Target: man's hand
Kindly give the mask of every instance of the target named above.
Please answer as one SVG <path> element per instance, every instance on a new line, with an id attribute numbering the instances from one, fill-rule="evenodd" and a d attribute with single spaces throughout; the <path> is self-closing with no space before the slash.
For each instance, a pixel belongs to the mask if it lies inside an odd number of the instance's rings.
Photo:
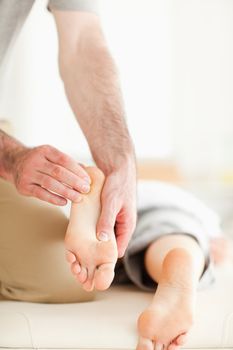
<path id="1" fill-rule="evenodd" d="M 81 193 L 87 193 L 90 189 L 90 179 L 84 168 L 71 158 L 55 148 L 48 145 L 45 145 L 33 148 L 28 148 L 22 145 L 20 145 L 5 153 L 5 157 L 3 157 L 3 162 L 5 166 L 5 178 L 14 183 L 18 191 L 25 196 L 32 196 L 56 205 L 64 205 L 67 203 L 67 199 L 78 203 L 82 197 Z"/>
<path id="2" fill-rule="evenodd" d="M 94 14 L 82 11 L 63 11 L 53 8 L 52 12 L 56 22 L 59 40 L 59 68 L 61 77 L 63 81 L 66 94 L 71 107 L 88 142 L 94 160 L 97 166 L 102 170 L 106 177 L 106 181 L 102 193 L 102 211 L 97 228 L 97 238 L 101 232 L 111 235 L 115 231 L 117 238 L 119 256 L 123 255 L 135 227 L 136 215 L 136 171 L 134 149 L 125 118 L 123 100 L 119 83 L 119 76 L 102 31 L 99 18 Z"/>
<path id="3" fill-rule="evenodd" d="M 102 193 L 102 208 L 101 213 L 97 227 L 97 238 L 101 240 L 108 240 L 109 236 L 115 233 L 117 241 L 118 253 L 119 258 L 123 256 L 136 225 L 136 185 L 135 172 L 124 169 L 126 170 L 117 171 L 107 176 Z"/>

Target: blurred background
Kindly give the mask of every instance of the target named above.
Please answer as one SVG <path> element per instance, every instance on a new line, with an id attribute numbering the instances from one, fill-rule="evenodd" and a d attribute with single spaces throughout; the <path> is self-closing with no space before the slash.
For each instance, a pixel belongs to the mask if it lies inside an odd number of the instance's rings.
<path id="1" fill-rule="evenodd" d="M 156 178 L 176 182 L 188 188 L 217 210 L 226 221 L 231 221 L 233 210 L 233 14 L 233 0 L 227 0 L 118 0 L 100 0 L 100 13 L 105 34 L 120 73 L 129 128 L 134 141 L 139 163 L 139 174 L 141 178 Z M 10 57 L 6 61 L 0 72 L 0 119 L 10 122 L 16 137 L 29 146 L 33 146 L 48 143 L 84 162 L 90 161 L 90 154 L 84 137 L 77 124 L 65 97 L 62 83 L 59 77 L 57 62 L 58 49 L 56 32 L 53 17 L 46 9 L 46 1 L 37 0 Z"/>

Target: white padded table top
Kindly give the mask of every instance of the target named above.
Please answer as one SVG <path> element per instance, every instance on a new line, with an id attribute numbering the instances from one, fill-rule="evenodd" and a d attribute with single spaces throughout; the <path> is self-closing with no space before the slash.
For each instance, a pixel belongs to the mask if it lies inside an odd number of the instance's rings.
<path id="1" fill-rule="evenodd" d="M 98 294 L 96 301 L 77 304 L 39 304 L 20 302 L 0 301 L 0 349 L 9 349 L 55 349 L 102 350 L 107 349 L 118 350 L 135 349 L 137 339 L 136 326 L 136 321 L 140 313 L 151 300 L 153 294 L 143 293 L 130 286 L 125 287 L 113 287 L 109 291 Z M 233 263 L 217 270 L 217 282 L 214 286 L 207 290 L 198 293 L 196 323 L 191 332 L 186 348 L 210 349 L 215 348 L 233 348 Z"/>

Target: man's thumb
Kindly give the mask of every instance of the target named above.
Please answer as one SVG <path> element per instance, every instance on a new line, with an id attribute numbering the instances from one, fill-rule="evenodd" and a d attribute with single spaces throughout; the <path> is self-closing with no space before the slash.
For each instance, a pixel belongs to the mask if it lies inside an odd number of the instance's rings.
<path id="1" fill-rule="evenodd" d="M 114 229 L 116 218 L 116 214 L 109 210 L 108 206 L 107 205 L 103 205 L 99 219 L 97 223 L 96 231 L 97 233 L 97 239 L 101 241 L 107 241 L 111 239 L 111 238 L 114 234 Z"/>

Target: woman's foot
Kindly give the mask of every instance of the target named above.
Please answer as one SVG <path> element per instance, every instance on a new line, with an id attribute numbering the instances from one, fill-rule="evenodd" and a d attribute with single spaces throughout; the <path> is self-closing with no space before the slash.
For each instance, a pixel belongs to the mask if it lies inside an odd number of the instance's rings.
<path id="1" fill-rule="evenodd" d="M 137 350 L 162 350 L 163 348 L 169 350 L 176 350 L 182 345 L 184 345 L 187 339 L 187 335 L 193 323 L 195 298 L 196 293 L 194 284 L 191 278 L 193 268 L 191 259 L 184 249 L 172 249 L 167 255 L 164 261 L 161 278 L 152 303 L 140 316 L 138 322 L 139 341 L 138 342 Z"/>
<path id="2" fill-rule="evenodd" d="M 90 176 L 92 181 L 91 190 L 87 195 L 83 195 L 83 198 L 81 202 L 72 204 L 70 220 L 65 239 L 65 243 L 67 260 L 71 265 L 71 270 L 77 279 L 83 286 L 85 290 L 90 291 L 95 288 L 98 290 L 105 290 L 110 286 L 114 276 L 114 270 L 118 255 L 116 242 L 114 234 L 109 241 L 99 241 L 96 237 L 96 226 L 100 213 L 101 208 L 100 197 L 105 178 L 103 173 L 97 167 L 87 167 L 86 170 Z"/>

